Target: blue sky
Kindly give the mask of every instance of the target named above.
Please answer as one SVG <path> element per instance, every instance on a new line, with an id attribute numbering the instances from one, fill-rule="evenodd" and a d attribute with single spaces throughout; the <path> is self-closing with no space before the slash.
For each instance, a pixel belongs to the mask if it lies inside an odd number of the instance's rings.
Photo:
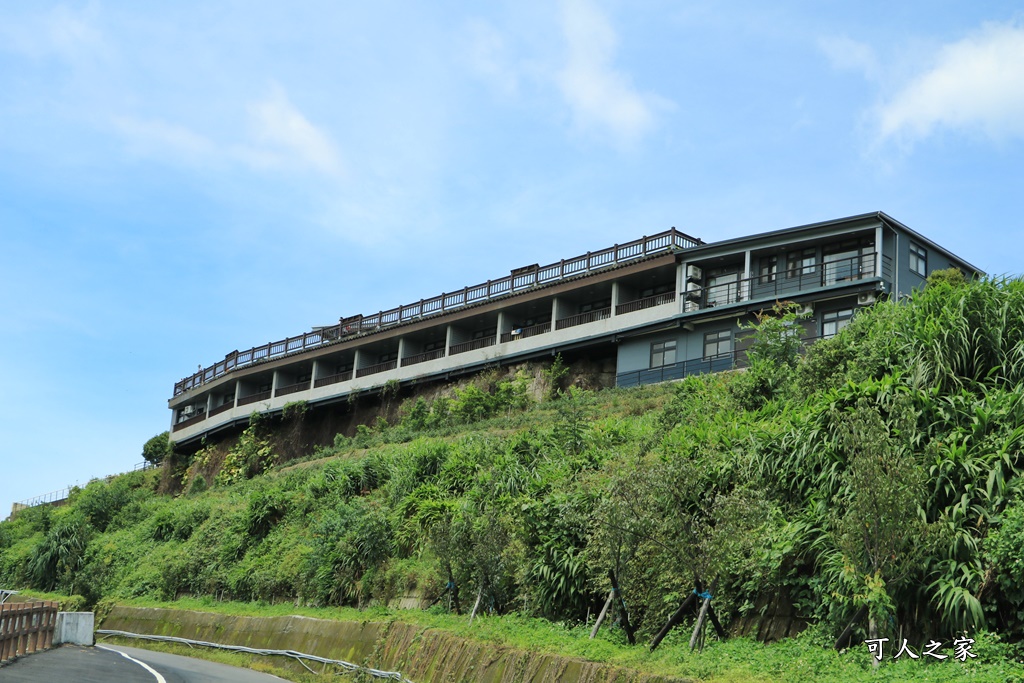
<path id="1" fill-rule="evenodd" d="M 1024 196 L 1024 13 L 1013 2 L 623 2 L 519 2 L 502 3 L 183 2 L 6 3 L 0 6 L 0 485 L 0 513 L 14 501 L 126 469 L 141 460 L 141 444 L 170 425 L 166 403 L 175 381 L 225 355 L 358 313 L 370 313 L 506 274 L 513 267 L 571 256 L 673 227 L 710 241 L 881 209 L 990 273 L 1021 273 Z"/>

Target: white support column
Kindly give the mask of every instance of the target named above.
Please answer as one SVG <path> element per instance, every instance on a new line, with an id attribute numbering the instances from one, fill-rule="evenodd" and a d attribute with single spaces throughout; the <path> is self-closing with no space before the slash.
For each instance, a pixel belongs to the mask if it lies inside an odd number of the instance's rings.
<path id="1" fill-rule="evenodd" d="M 449 324 L 446 328 L 445 355 L 446 357 L 450 355 L 450 349 L 453 344 L 453 340 L 454 330 L 453 326 Z"/>
<path id="2" fill-rule="evenodd" d="M 616 314 L 616 310 L 619 304 L 620 290 L 619 281 L 612 281 L 611 302 L 611 309 L 610 314 L 613 318 Z"/>
<path id="3" fill-rule="evenodd" d="M 405 357 L 406 341 L 404 336 L 399 338 L 398 343 L 397 363 L 396 364 L 397 367 L 401 367 L 401 360 Z"/>
<path id="4" fill-rule="evenodd" d="M 874 277 L 881 278 L 883 275 L 882 265 L 883 239 L 883 230 L 881 224 L 875 228 L 875 270 Z"/>
<path id="5" fill-rule="evenodd" d="M 272 398 L 276 396 L 276 392 L 279 385 L 279 377 L 280 371 L 275 369 L 272 376 L 271 393 Z"/>
<path id="6" fill-rule="evenodd" d="M 685 312 L 686 298 L 686 278 L 685 276 L 687 263 L 683 262 L 677 263 L 676 276 L 676 299 L 677 313 L 681 313 Z"/>
<path id="7" fill-rule="evenodd" d="M 751 292 L 750 291 L 751 279 L 753 276 L 751 269 L 751 253 L 749 249 L 745 251 L 744 272 L 741 276 L 742 283 L 740 286 L 740 296 L 742 301 L 749 300 Z"/>
<path id="8" fill-rule="evenodd" d="M 354 352 L 352 377 L 354 379 L 358 370 L 365 366 L 365 358 L 366 354 L 363 349 L 357 348 Z"/>
<path id="9" fill-rule="evenodd" d="M 206 414 L 209 415 L 210 411 L 215 407 L 217 407 L 213 405 L 213 392 L 207 393 L 206 410 Z"/>
<path id="10" fill-rule="evenodd" d="M 497 336 L 496 343 L 501 343 L 502 335 L 509 333 L 512 329 L 512 318 L 506 311 L 502 310 L 498 312 L 498 317 L 496 334 Z"/>

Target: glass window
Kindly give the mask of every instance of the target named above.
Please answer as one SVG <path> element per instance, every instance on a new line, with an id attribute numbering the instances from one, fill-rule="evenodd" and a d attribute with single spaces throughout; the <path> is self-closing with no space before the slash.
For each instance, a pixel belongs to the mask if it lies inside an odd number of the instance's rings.
<path id="1" fill-rule="evenodd" d="M 842 310 L 827 312 L 822 315 L 822 337 L 830 337 L 834 336 L 849 323 L 853 315 L 853 309 L 842 309 Z"/>
<path id="2" fill-rule="evenodd" d="M 799 252 L 793 252 L 789 254 L 787 265 L 787 277 L 792 278 L 798 278 L 804 275 L 811 275 L 815 273 L 816 269 L 816 251 L 813 247 Z"/>
<path id="3" fill-rule="evenodd" d="M 707 298 L 706 305 L 709 307 L 734 303 L 740 300 L 739 277 L 739 273 L 734 272 L 715 275 L 709 277 L 707 289 Z"/>
<path id="4" fill-rule="evenodd" d="M 676 361 L 676 340 L 652 343 L 651 348 L 650 368 L 654 368 L 674 364 Z"/>
<path id="5" fill-rule="evenodd" d="M 704 358 L 712 358 L 726 354 L 731 354 L 732 350 L 732 334 L 731 330 L 721 330 L 723 331 L 711 332 L 704 334 Z"/>
<path id="6" fill-rule="evenodd" d="M 760 257 L 760 271 L 759 269 L 760 283 L 762 284 L 774 282 L 776 278 L 778 262 L 778 256 Z"/>
<path id="7" fill-rule="evenodd" d="M 911 271 L 922 277 L 926 277 L 927 273 L 927 253 L 925 249 L 919 245 L 911 242 L 909 253 L 909 266 Z"/>

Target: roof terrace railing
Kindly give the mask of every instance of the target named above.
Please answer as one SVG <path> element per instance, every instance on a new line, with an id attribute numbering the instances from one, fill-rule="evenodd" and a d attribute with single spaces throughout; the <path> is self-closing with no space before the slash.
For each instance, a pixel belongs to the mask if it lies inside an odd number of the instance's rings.
<path id="1" fill-rule="evenodd" d="M 239 352 L 234 350 L 223 359 L 174 384 L 174 397 L 237 369 L 269 359 L 322 346 L 340 340 L 378 331 L 404 322 L 444 313 L 546 284 L 649 256 L 698 246 L 703 242 L 673 228 L 660 233 L 544 266 L 536 265 L 515 270 L 508 276 L 395 308 L 367 316 L 359 315 L 341 319 L 337 325 L 315 329 L 306 333 Z"/>

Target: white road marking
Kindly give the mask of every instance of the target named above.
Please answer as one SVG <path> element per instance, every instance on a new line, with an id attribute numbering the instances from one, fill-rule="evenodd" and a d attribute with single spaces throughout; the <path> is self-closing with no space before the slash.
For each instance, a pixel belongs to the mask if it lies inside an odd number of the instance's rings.
<path id="1" fill-rule="evenodd" d="M 145 663 L 132 657 L 127 654 L 105 646 L 100 645 L 96 645 L 98 648 L 116 653 L 137 664 L 153 675 L 156 679 L 157 683 L 167 683 L 165 678 L 158 672 Z"/>

